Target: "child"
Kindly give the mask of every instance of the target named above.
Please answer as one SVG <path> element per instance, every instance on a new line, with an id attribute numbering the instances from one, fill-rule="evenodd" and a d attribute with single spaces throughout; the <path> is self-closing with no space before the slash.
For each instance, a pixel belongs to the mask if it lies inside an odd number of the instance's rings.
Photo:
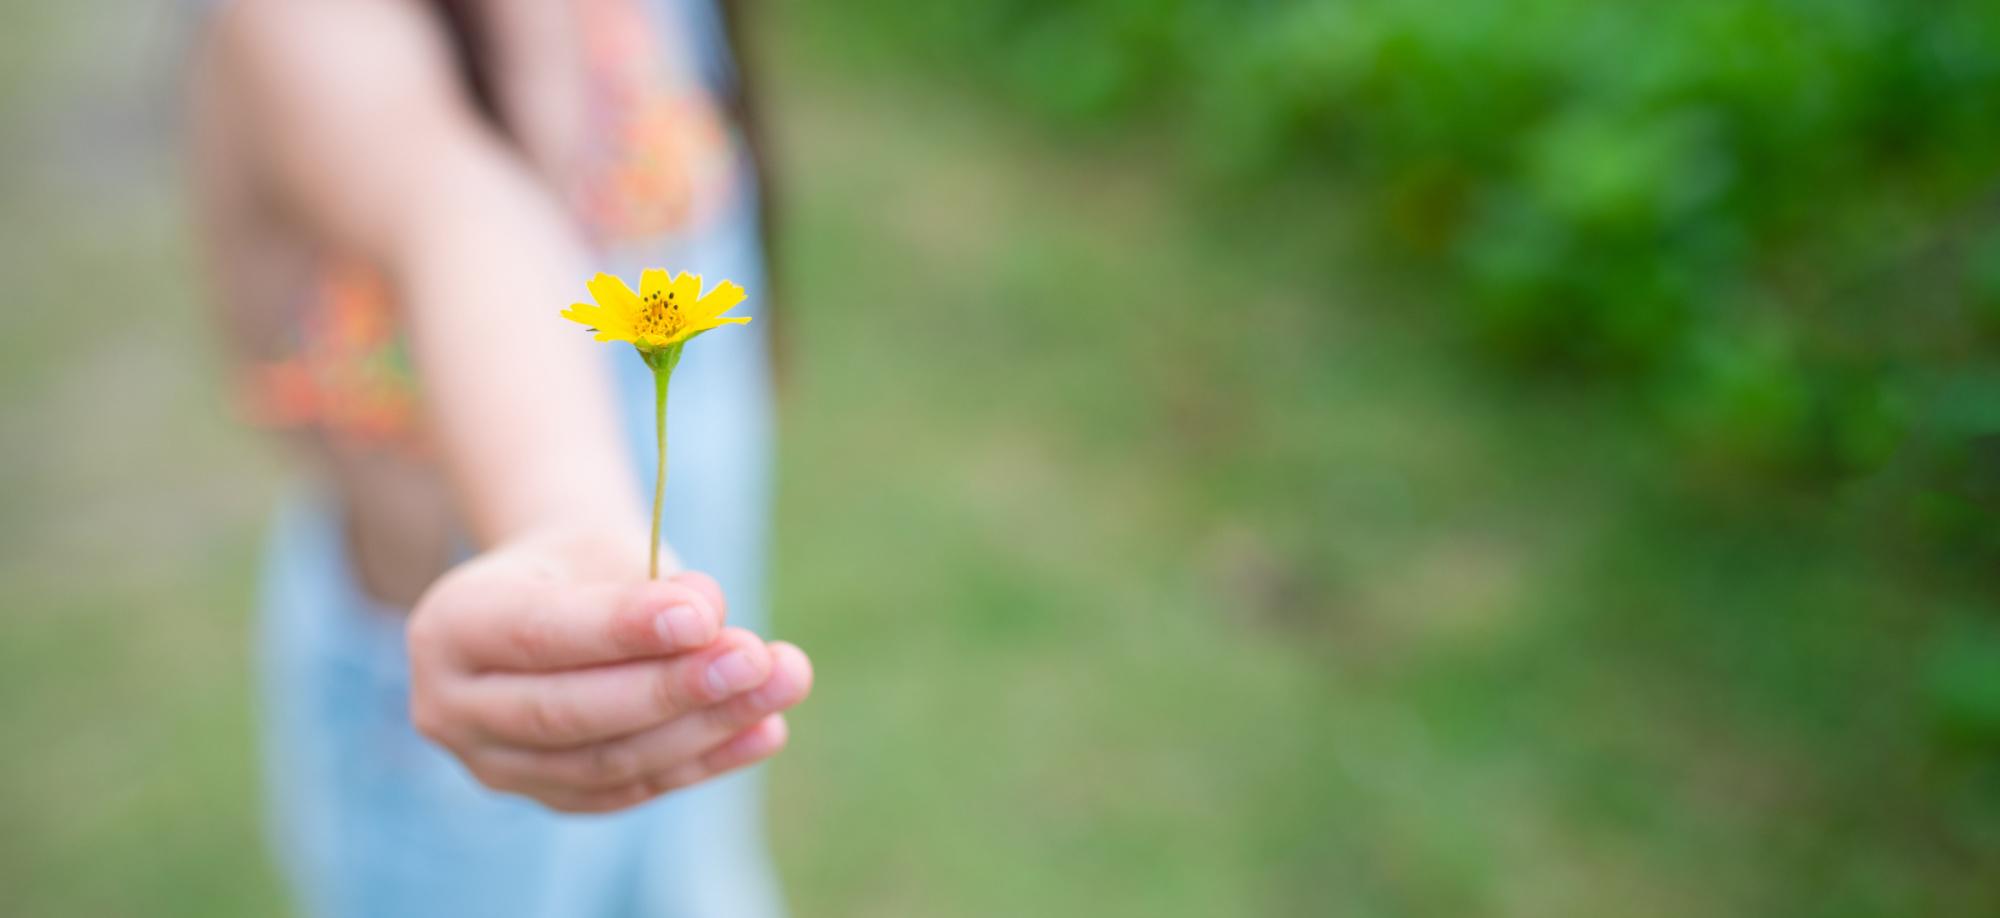
<path id="1" fill-rule="evenodd" d="M 781 909 L 760 833 L 757 785 L 730 772 L 772 756 L 787 740 L 783 712 L 807 695 L 812 670 L 798 648 L 744 631 L 761 621 L 771 399 L 761 322 L 708 335 L 687 350 L 674 384 L 666 534 L 688 568 L 661 581 L 644 580 L 651 435 L 650 376 L 635 354 L 602 346 L 558 315 L 598 269 L 632 278 L 649 265 L 737 280 L 762 304 L 755 179 L 739 126 L 722 112 L 736 87 L 717 10 L 706 0 L 214 0 L 192 74 L 191 140 L 197 211 L 252 416 L 297 443 L 315 482 L 282 509 L 267 564 L 263 606 L 264 703 L 272 809 L 283 865 L 309 912 L 330 915 L 773 915 Z"/>

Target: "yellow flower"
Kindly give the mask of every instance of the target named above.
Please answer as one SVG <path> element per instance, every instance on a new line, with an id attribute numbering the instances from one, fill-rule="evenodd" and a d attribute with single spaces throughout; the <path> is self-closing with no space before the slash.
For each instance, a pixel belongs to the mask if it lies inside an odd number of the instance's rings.
<path id="1" fill-rule="evenodd" d="M 694 336 L 723 325 L 748 323 L 750 318 L 723 315 L 746 297 L 744 289 L 725 279 L 704 297 L 701 277 L 683 272 L 670 277 L 665 270 L 647 269 L 642 273 L 641 294 L 636 294 L 618 277 L 600 273 L 587 284 L 596 304 L 575 303 L 560 315 L 591 328 L 599 341 L 625 341 L 633 343 L 654 377 L 656 446 L 658 457 L 654 490 L 648 577 L 657 578 L 662 513 L 667 467 L 667 435 L 666 414 L 669 382 L 685 343 Z"/>
<path id="2" fill-rule="evenodd" d="M 701 333 L 728 324 L 749 323 L 750 317 L 722 315 L 746 298 L 742 287 L 725 279 L 705 295 L 701 295 L 702 277 L 682 272 L 669 279 L 667 271 L 647 268 L 641 275 L 641 293 L 635 294 L 620 277 L 599 273 L 587 285 L 597 304 L 575 303 L 561 316 L 594 329 L 598 341 L 629 341 L 645 353 L 679 345 Z"/>

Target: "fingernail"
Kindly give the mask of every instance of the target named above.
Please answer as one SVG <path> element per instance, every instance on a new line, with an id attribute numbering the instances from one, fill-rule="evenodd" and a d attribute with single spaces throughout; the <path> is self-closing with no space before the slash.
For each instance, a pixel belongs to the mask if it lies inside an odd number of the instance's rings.
<path id="1" fill-rule="evenodd" d="M 710 690 L 718 697 L 728 696 L 752 687 L 758 679 L 758 671 L 743 651 L 732 651 L 714 662 L 709 669 L 706 677 Z"/>
<path id="2" fill-rule="evenodd" d="M 700 610 L 689 604 L 677 604 L 663 611 L 656 619 L 656 628 L 662 640 L 673 647 L 695 647 L 706 639 L 706 623 Z"/>

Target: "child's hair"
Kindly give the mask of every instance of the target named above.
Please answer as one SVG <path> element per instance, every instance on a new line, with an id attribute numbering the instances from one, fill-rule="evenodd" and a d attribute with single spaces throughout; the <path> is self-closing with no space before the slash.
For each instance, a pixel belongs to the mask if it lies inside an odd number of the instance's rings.
<path id="1" fill-rule="evenodd" d="M 445 25 L 460 73 L 477 107 L 495 129 L 505 135 L 509 132 L 496 97 L 490 59 L 484 50 L 487 37 L 484 33 L 484 24 L 469 0 L 433 0 Z"/>

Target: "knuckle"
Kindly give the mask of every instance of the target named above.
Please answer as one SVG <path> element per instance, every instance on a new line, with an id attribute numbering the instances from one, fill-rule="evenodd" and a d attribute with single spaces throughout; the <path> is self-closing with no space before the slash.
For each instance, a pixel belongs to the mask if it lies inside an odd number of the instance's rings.
<path id="1" fill-rule="evenodd" d="M 760 721 L 753 731 L 740 734 L 736 739 L 708 752 L 702 760 L 704 766 L 716 774 L 749 766 L 769 759 L 785 748 L 789 741 L 789 731 L 782 717 L 774 716 L 764 721 Z"/>
<path id="2" fill-rule="evenodd" d="M 662 665 L 655 670 L 653 681 L 653 695 L 659 713 L 667 717 L 675 717 L 683 713 L 697 693 L 696 681 L 700 676 L 698 669 L 682 666 Z"/>
<path id="3" fill-rule="evenodd" d="M 549 619 L 539 616 L 529 616 L 516 623 L 507 630 L 507 639 L 511 649 L 522 658 L 529 661 L 538 661 L 547 659 L 554 640 Z"/>
<path id="4" fill-rule="evenodd" d="M 628 786 L 615 797 L 617 801 L 614 808 L 623 808 L 637 805 L 655 798 L 659 794 L 643 783 L 639 783 Z"/>
<path id="5" fill-rule="evenodd" d="M 623 809 L 639 805 L 657 797 L 660 793 L 642 781 L 627 786 L 609 797 L 605 810 Z"/>
<path id="6" fill-rule="evenodd" d="M 690 766 L 683 765 L 644 776 L 637 784 L 643 794 L 642 799 L 649 799 L 663 795 L 692 783 L 695 776 L 690 773 Z"/>
<path id="7" fill-rule="evenodd" d="M 612 646 L 624 653 L 637 654 L 656 652 L 661 642 L 651 616 L 646 614 L 643 606 L 627 604 L 615 610 L 606 625 L 608 638 Z"/>
<path id="8" fill-rule="evenodd" d="M 750 725 L 759 716 L 750 699 L 746 697 L 733 700 L 727 703 L 712 706 L 702 711 L 701 716 L 711 731 L 726 736 Z"/>
<path id="9" fill-rule="evenodd" d="M 658 615 L 664 610 L 687 603 L 686 592 L 670 582 L 648 581 L 629 590 L 612 601 L 607 627 L 608 638 L 615 647 L 627 653 L 648 654 L 659 652 L 663 644 L 670 644 L 673 638 L 661 632 Z"/>
<path id="10" fill-rule="evenodd" d="M 573 711 L 568 707 L 541 695 L 529 695 L 525 701 L 522 710 L 522 717 L 526 727 L 535 736 L 555 742 L 571 741 L 579 736 L 581 725 Z"/>
<path id="11" fill-rule="evenodd" d="M 640 776 L 642 763 L 636 750 L 623 741 L 595 744 L 587 753 L 585 772 L 590 783 L 601 786 L 620 785 L 629 783 Z"/>
<path id="12" fill-rule="evenodd" d="M 476 759 L 463 759 L 464 763 L 469 774 L 483 786 L 498 791 L 511 791 L 515 789 L 509 776 Z"/>
<path id="13" fill-rule="evenodd" d="M 717 613 L 726 613 L 727 598 L 718 581 L 706 573 L 689 570 L 676 575 L 674 579 L 682 585 L 703 597 L 705 601 L 716 606 Z"/>

